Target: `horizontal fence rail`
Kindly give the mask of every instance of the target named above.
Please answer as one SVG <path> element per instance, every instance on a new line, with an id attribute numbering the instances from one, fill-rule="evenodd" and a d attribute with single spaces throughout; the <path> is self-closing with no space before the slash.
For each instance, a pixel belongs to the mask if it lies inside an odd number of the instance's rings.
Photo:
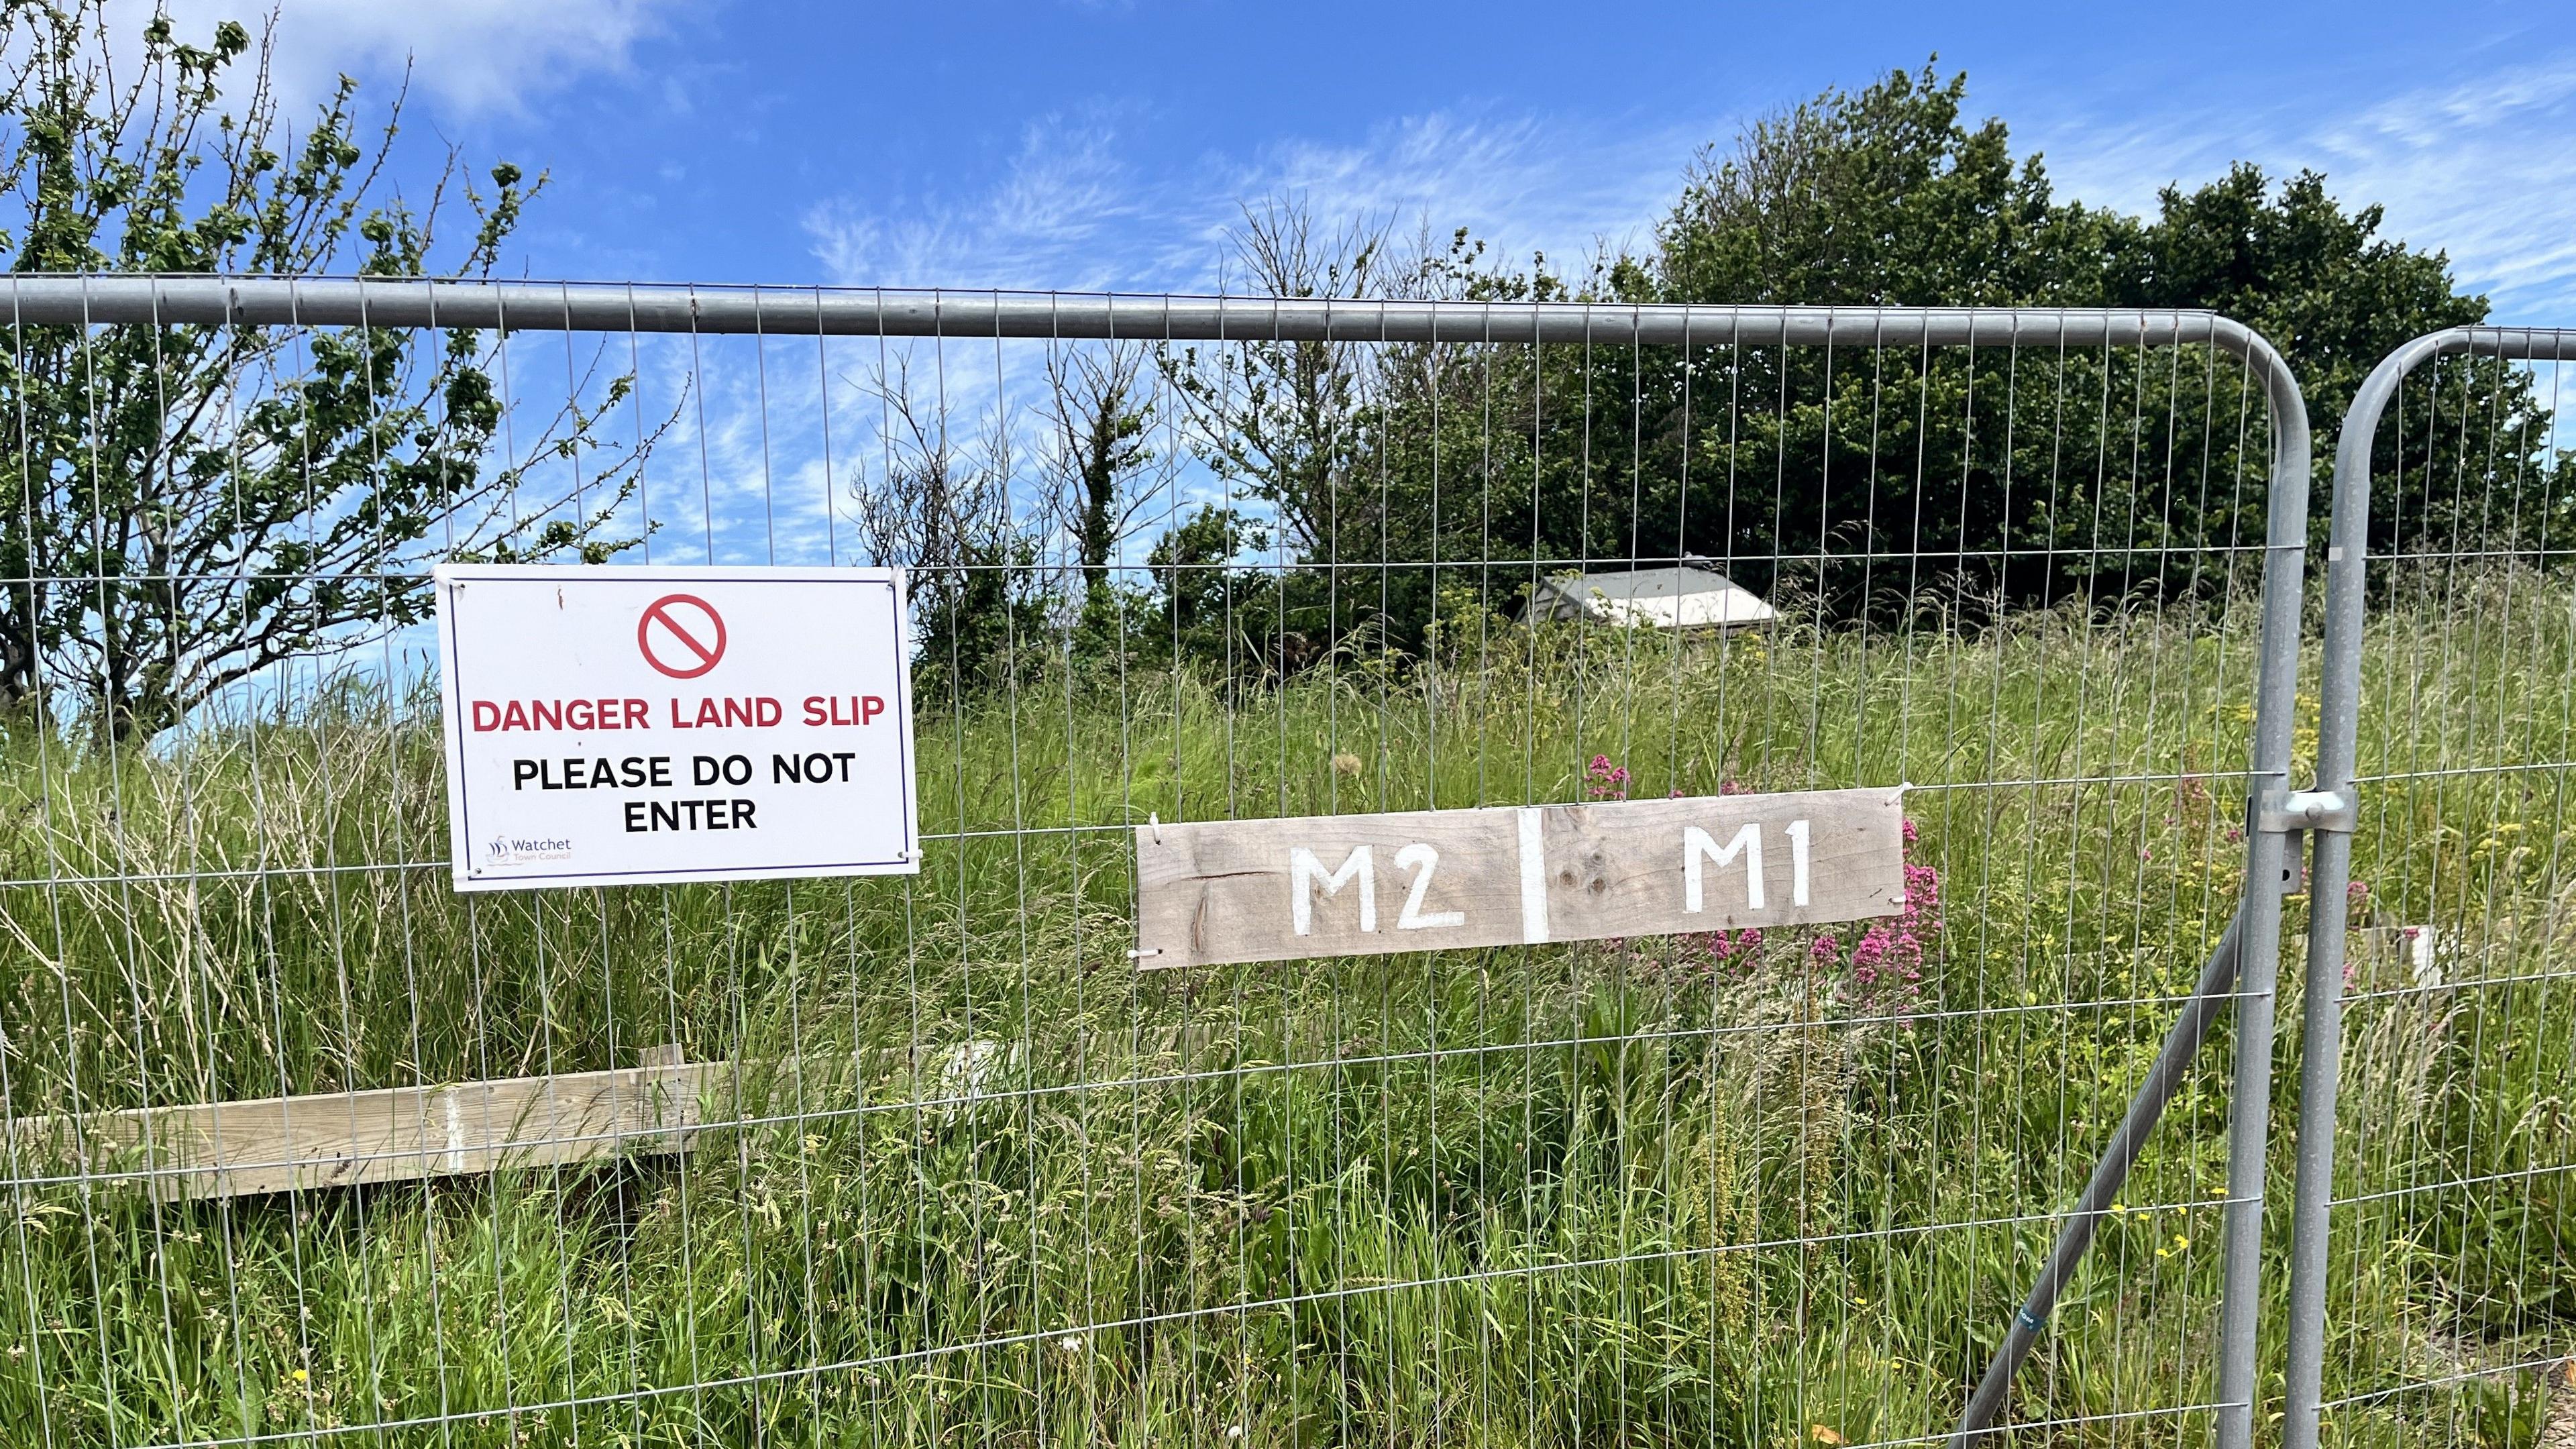
<path id="1" fill-rule="evenodd" d="M 2290 782 L 2309 465 L 2305 404 L 2262 338 L 2205 312 L 1692 306 L 127 276 L 11 279 L 7 358 L 17 496 L 0 509 L 0 930 L 0 1136 L 16 1223 L 0 1262 L 0 1405 L 44 1444 L 336 1442 L 436 1429 L 443 1443 L 999 1440 L 1973 1443 L 1993 1428 L 2103 1440 L 2251 1442 L 2274 971 L 2302 816 Z M 457 896 L 450 889 L 427 581 L 434 564 L 464 562 L 900 565 L 913 604 L 920 875 Z M 1138 844 L 1167 826 L 1864 789 L 1902 810 L 1904 897 L 1882 921 L 1187 966 L 1140 960 Z M 1633 603 L 1723 577 L 1745 597 L 1680 628 Z M 2233 1062 L 2201 1059 L 2231 1007 Z"/>
<path id="2" fill-rule="evenodd" d="M 1742 342 L 1812 347 L 2065 345 L 2129 347 L 2211 344 L 2246 364 L 2275 411 L 2286 416 L 2297 389 L 2277 351 L 2245 326 L 2211 312 L 2129 309 L 1898 308 L 1385 300 L 1362 298 L 1123 295 L 374 279 L 240 279 L 120 276 L 79 279 L 16 278 L 11 281 L 13 318 L 31 325 L 107 324 L 511 328 L 564 331 L 972 338 L 1599 344 L 1707 347 Z"/>

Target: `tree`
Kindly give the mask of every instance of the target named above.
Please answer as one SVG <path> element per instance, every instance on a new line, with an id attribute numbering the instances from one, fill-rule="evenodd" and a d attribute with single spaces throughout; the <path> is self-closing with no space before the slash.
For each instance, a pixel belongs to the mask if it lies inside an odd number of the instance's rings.
<path id="1" fill-rule="evenodd" d="M 874 563 L 906 567 L 917 659 L 934 675 L 945 674 L 957 692 L 986 687 L 1008 677 L 1023 649 L 1046 634 L 1045 603 L 1038 589 L 1035 542 L 1013 514 L 1011 432 L 999 421 L 975 447 L 950 435 L 944 410 L 925 410 L 911 395 L 908 355 L 898 354 L 863 384 L 882 403 L 885 458 L 873 478 L 862 464 L 850 483 L 863 545 Z"/>
<path id="2" fill-rule="evenodd" d="M 1953 555 L 1956 592 L 2012 604 L 2046 603 L 2070 593 L 2170 597 L 2227 583 L 2217 551 L 2262 537 L 2267 474 L 2259 423 L 2201 354 L 2156 360 L 2117 350 L 2016 376 L 2004 354 L 1873 355 L 1865 371 L 1804 351 L 1717 349 L 1697 359 L 1703 386 L 1779 405 L 1744 415 L 1742 430 L 1681 436 L 1675 356 L 1637 391 L 1663 412 L 1644 426 L 1657 444 L 1637 491 L 1649 501 L 1648 552 L 1744 557 L 1749 582 L 1811 586 L 1834 616 L 1868 610 L 1865 557 L 1874 549 Z M 2381 238 L 2378 207 L 2344 210 L 2313 171 L 2277 182 L 2247 164 L 2200 188 L 2166 187 L 2155 216 L 2135 217 L 2057 199 L 2039 156 L 2014 159 L 2002 121 L 1964 122 L 1966 79 L 1925 68 L 1834 92 L 1750 126 L 1728 150 L 1704 152 L 1658 232 L 1655 252 L 1613 269 L 1613 294 L 1641 300 L 1869 305 L 2092 306 L 2215 310 L 2248 324 L 2284 350 L 2318 424 L 2313 495 L 2323 510 L 2337 420 L 2363 373 L 2409 336 L 2485 318 L 2486 299 L 2459 291 L 2444 257 Z M 1734 500 L 1732 528 L 1707 515 L 1685 527 L 1670 487 L 1686 447 L 1695 466 L 1779 480 L 1768 496 Z M 2037 403 L 2054 423 L 2045 440 L 1968 427 L 1967 398 Z M 2476 410 L 2529 418 L 2528 382 L 2495 368 L 2459 373 Z M 2398 519 L 2426 516 L 2422 478 L 2373 498 L 2383 548 Z M 1802 581 L 1772 575 L 1772 558 L 1814 559 Z M 2065 455 L 2109 460 L 2081 477 L 2060 468 Z"/>
<path id="3" fill-rule="evenodd" d="M 2489 301 L 2458 290 L 2444 253 L 2418 251 L 2380 236 L 2382 207 L 2342 208 L 2312 170 L 2275 183 L 2252 165 L 2238 164 L 2222 179 L 2192 191 L 2166 187 L 2155 220 L 2139 227 L 2113 260 L 2109 297 L 2114 305 L 2206 307 L 2240 320 L 2275 342 L 2292 362 L 2315 425 L 2317 529 L 2321 532 L 2340 426 L 2362 379 L 2395 347 L 2428 331 L 2485 322 Z M 2576 542 L 2576 473 L 2548 443 L 2554 428 L 2528 370 L 2485 360 L 2448 362 L 2418 374 L 2384 422 L 2384 446 L 2375 450 L 2369 546 L 2382 556 L 2437 540 L 2441 549 L 2538 551 L 2562 557 Z"/>
<path id="4" fill-rule="evenodd" d="M 1337 559 L 1348 545 L 1374 553 L 1375 520 L 1360 468 L 1370 448 L 1367 432 L 1376 383 L 1369 351 L 1346 343 L 1249 339 L 1241 343 L 1186 349 L 1165 365 L 1196 427 L 1204 459 L 1220 476 L 1238 482 L 1249 497 L 1273 509 L 1289 546 L 1308 559 Z M 1385 226 L 1358 222 L 1327 233 L 1300 200 L 1274 198 L 1246 208 L 1231 241 L 1245 288 L 1258 295 L 1283 298 L 1362 298 L 1404 294 L 1405 269 L 1394 264 Z"/>
<path id="5" fill-rule="evenodd" d="M 1264 577 L 1234 567 L 1206 575 L 1226 587 L 1261 594 L 1261 609 L 1234 611 L 1246 629 L 1268 616 L 1275 640 L 1236 655 L 1292 667 L 1359 633 L 1402 651 L 1418 649 L 1439 582 L 1416 561 L 1464 562 L 1528 536 L 1509 507 L 1489 516 L 1480 507 L 1512 489 L 1511 474 L 1527 457 L 1504 457 L 1499 474 L 1477 442 L 1477 383 L 1509 389 L 1527 372 L 1527 351 L 1456 344 L 1366 344 L 1252 339 L 1168 354 L 1164 364 L 1206 464 L 1233 487 L 1228 501 L 1167 536 L 1161 547 L 1191 554 L 1217 541 L 1256 537 L 1291 554 L 1302 567 Z M 1242 287 L 1259 295 L 1303 299 L 1449 297 L 1552 301 L 1565 295 L 1551 276 L 1507 277 L 1484 264 L 1482 244 L 1460 229 L 1442 243 L 1427 233 L 1400 247 L 1381 221 L 1324 225 L 1300 198 L 1272 198 L 1248 207 L 1231 239 Z M 1244 526 L 1260 510 L 1264 528 Z"/>
<path id="6" fill-rule="evenodd" d="M 1170 644 L 1181 656 L 1209 662 L 1228 680 L 1267 671 L 1273 650 L 1295 654 L 1298 642 L 1291 636 L 1272 641 L 1276 584 L 1257 571 L 1237 567 L 1236 558 L 1269 548 L 1268 532 L 1232 507 L 1202 505 L 1188 519 L 1172 524 L 1155 543 L 1146 560 L 1159 589 Z M 1300 657 L 1280 660 L 1284 667 L 1306 662 Z"/>
<path id="7" fill-rule="evenodd" d="M 1142 344 L 1113 342 L 1100 347 L 1051 349 L 1046 364 L 1047 388 L 1043 419 L 1052 444 L 1048 465 L 1052 507 L 1070 539 L 1083 582 L 1084 610 L 1095 613 L 1111 605 L 1111 558 L 1173 471 L 1174 458 L 1153 448 L 1149 440 L 1158 417 L 1151 353 Z"/>
<path id="8" fill-rule="evenodd" d="M 0 709 L 82 718 L 111 740 L 150 736 L 227 686 L 303 654 L 348 649 L 427 617 L 427 564 L 437 557 L 604 559 L 629 544 L 613 529 L 650 439 L 624 448 L 594 432 L 600 413 L 628 399 L 631 377 L 587 378 L 557 408 L 514 418 L 490 371 L 495 342 L 467 329 L 429 335 L 389 328 L 19 324 L 0 363 L 0 488 Z M 150 19 L 130 54 L 113 45 L 107 0 L 12 0 L 0 12 L 0 52 L 14 58 L 0 100 L 0 181 L 25 207 L 0 238 L 15 273 L 487 275 L 541 182 L 504 163 L 489 169 L 489 191 L 458 181 L 455 155 L 419 210 L 386 191 L 384 176 L 402 112 L 399 96 L 373 137 L 361 135 L 354 83 L 344 78 L 298 135 L 282 124 L 268 75 L 269 41 L 225 21 L 202 46 L 181 41 L 167 16 Z M 535 492 L 531 468 L 565 460 L 579 480 L 559 492 Z M 515 457 L 494 457 L 508 420 L 524 445 Z M 445 247 L 441 223 L 462 207 L 465 236 Z"/>
<path id="9" fill-rule="evenodd" d="M 1622 293 L 1670 300 L 1832 305 L 2099 305 L 2109 242 L 2125 219 L 2055 200 L 2040 157 L 2014 162 L 2003 122 L 1991 118 L 1972 130 L 1963 123 L 1966 76 L 1941 79 L 1929 63 L 1920 73 L 1892 72 L 1857 93 L 1836 89 L 1747 126 L 1730 147 L 1706 147 L 1685 173 L 1682 194 L 1658 228 L 1654 253 L 1622 268 Z"/>

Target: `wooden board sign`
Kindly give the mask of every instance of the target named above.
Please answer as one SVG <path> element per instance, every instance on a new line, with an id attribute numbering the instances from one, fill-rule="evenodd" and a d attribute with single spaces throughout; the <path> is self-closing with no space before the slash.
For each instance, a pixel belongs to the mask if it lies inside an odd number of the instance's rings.
<path id="1" fill-rule="evenodd" d="M 1139 883 L 1137 963 L 1146 969 L 1828 923 L 1896 915 L 1904 902 L 1900 790 L 1860 789 L 1504 808 L 1150 825 L 1136 829 Z"/>

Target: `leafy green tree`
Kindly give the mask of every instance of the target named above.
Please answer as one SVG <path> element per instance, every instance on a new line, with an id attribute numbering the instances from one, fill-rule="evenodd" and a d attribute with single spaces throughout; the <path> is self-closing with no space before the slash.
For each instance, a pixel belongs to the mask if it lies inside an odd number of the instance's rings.
<path id="1" fill-rule="evenodd" d="M 439 556 L 602 559 L 626 545 L 612 530 L 644 448 L 602 441 L 592 423 L 628 396 L 632 378 L 617 377 L 541 417 L 519 418 L 520 454 L 496 458 L 508 406 L 490 371 L 494 341 L 468 329 L 433 335 L 387 328 L 13 324 L 0 371 L 0 710 L 82 719 L 116 740 L 154 734 L 224 687 L 298 656 L 349 648 L 427 616 L 426 564 Z M 182 42 L 169 18 L 153 17 L 127 49 L 104 0 L 10 0 L 1 12 L 0 181 L 24 208 L 0 233 L 14 273 L 487 275 L 539 185 L 507 163 L 489 169 L 489 190 L 457 182 L 455 157 L 422 209 L 383 194 L 401 103 L 370 136 L 361 128 L 354 83 L 345 79 L 300 130 L 282 124 L 261 45 L 237 22 L 218 24 L 205 44 Z M 570 457 L 585 481 L 563 497 L 531 496 L 531 466 Z M 441 219 L 462 207 L 464 236 L 442 247 Z"/>
<path id="2" fill-rule="evenodd" d="M 1228 678 L 1264 672 L 1272 649 L 1283 645 L 1297 654 L 1305 637 L 1300 631 L 1280 629 L 1276 585 L 1259 571 L 1242 567 L 1236 560 L 1269 549 L 1269 532 L 1232 507 L 1203 505 L 1188 518 L 1171 525 L 1155 543 L 1146 561 L 1160 596 L 1164 631 L 1182 656 L 1219 664 Z M 1150 649 L 1151 636 L 1140 636 L 1135 642 Z M 1292 666 L 1306 661 L 1302 656 L 1287 662 Z"/>
<path id="3" fill-rule="evenodd" d="M 1730 148 L 1705 148 L 1685 175 L 1682 195 L 1658 228 L 1655 252 L 1617 269 L 1616 291 L 1637 299 L 1831 305 L 2095 305 L 2101 300 L 2104 263 L 2125 218 L 2056 201 L 2039 157 L 2014 161 L 2004 123 L 1990 119 L 1971 130 L 1964 122 L 1965 76 L 1942 81 L 1929 65 L 1920 74 L 1896 71 L 1858 92 L 1835 90 L 1750 125 Z"/>
<path id="4" fill-rule="evenodd" d="M 2407 337 L 2485 318 L 2487 300 L 2458 290 L 2445 257 L 2379 237 L 2380 208 L 2343 209 L 2313 171 L 2276 182 L 2248 164 L 2201 188 L 2166 187 L 2155 216 L 2134 217 L 2057 199 L 2038 156 L 2014 160 L 2002 122 L 1965 123 L 1965 77 L 1927 68 L 1825 96 L 1752 126 L 1730 151 L 1705 153 L 1659 231 L 1656 254 L 1614 269 L 1616 295 L 1670 301 L 2210 309 L 2246 323 L 2281 347 L 2304 388 L 2317 435 L 2315 495 L 2322 510 L 2338 420 L 2362 374 Z M 1955 590 L 2011 603 L 2044 603 L 2069 592 L 2174 596 L 2229 578 L 2218 552 L 2262 537 L 2266 476 L 2258 414 L 2249 420 L 2241 385 L 2202 352 L 2059 357 L 2043 335 L 2020 339 L 2041 364 L 2036 373 L 2005 354 L 1847 357 L 1841 377 L 1816 353 L 1715 355 L 1707 380 L 1760 403 L 1727 438 L 1657 429 L 1701 465 L 1780 480 L 1772 498 L 1736 499 L 1736 526 L 1721 533 L 1675 527 L 1656 549 L 1748 558 L 1747 574 L 1787 585 L 1772 558 L 1814 560 L 1804 579 L 1840 615 L 1868 606 L 1854 594 L 1871 551 L 1953 556 Z M 2459 494 L 2430 498 L 2423 471 L 2383 484 L 2373 506 L 2377 547 L 2395 544 L 2402 520 L 2456 522 Z M 2527 380 L 2505 368 L 2457 369 L 2455 407 L 2530 424 L 2536 418 Z M 2053 423 L 2046 429 L 1972 429 L 1971 397 Z M 2524 508 L 2516 525 L 2526 547 L 2554 540 L 2551 508 Z M 2549 457 L 2531 453 L 2516 462 L 2525 479 L 2564 478 Z M 1866 418 L 1865 440 L 1844 426 Z"/>
<path id="5" fill-rule="evenodd" d="M 2157 217 L 2135 229 L 2113 261 L 2110 304 L 2209 308 L 2244 322 L 2282 348 L 2297 374 L 2317 429 L 2315 497 L 2322 530 L 2337 434 L 2361 380 L 2390 352 L 2415 335 L 2487 321 L 2488 300 L 2459 292 L 2444 253 L 2419 251 L 2380 236 L 2382 207 L 2342 208 L 2313 171 L 2274 184 L 2258 168 L 2240 163 L 2220 180 L 2195 190 L 2165 188 Z M 2489 361 L 2454 361 L 2419 372 L 2387 418 L 2374 459 L 2370 546 L 2379 555 L 2429 547 L 2564 555 L 2576 542 L 2576 474 L 2549 444 L 2551 419 L 2528 371 Z"/>

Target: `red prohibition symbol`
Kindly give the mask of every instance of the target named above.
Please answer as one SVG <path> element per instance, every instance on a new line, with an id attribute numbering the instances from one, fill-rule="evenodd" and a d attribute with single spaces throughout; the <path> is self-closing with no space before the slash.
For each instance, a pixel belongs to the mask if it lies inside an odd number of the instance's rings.
<path id="1" fill-rule="evenodd" d="M 689 594 L 672 594 L 656 600 L 643 611 L 636 631 L 639 648 L 648 665 L 674 679 L 694 679 L 714 669 L 726 650 L 726 628 L 720 614 L 704 600 Z"/>

